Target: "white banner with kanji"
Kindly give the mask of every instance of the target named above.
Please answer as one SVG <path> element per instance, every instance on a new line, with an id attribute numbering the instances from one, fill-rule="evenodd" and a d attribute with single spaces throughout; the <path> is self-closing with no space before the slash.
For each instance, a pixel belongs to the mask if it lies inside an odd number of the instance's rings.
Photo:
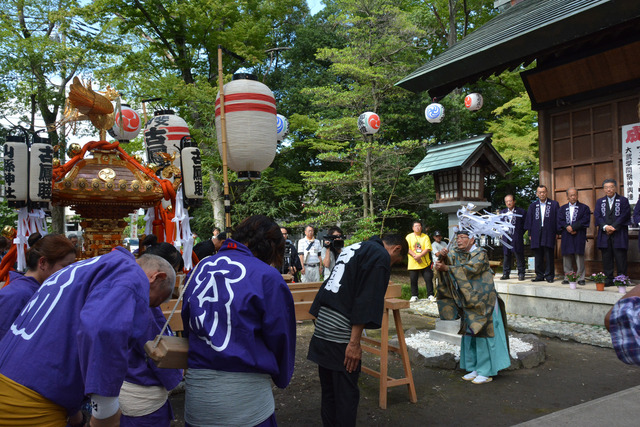
<path id="1" fill-rule="evenodd" d="M 622 127 L 622 149 L 623 171 L 623 182 L 625 190 L 625 195 L 631 204 L 635 204 L 640 195 L 640 123 L 628 125 Z"/>

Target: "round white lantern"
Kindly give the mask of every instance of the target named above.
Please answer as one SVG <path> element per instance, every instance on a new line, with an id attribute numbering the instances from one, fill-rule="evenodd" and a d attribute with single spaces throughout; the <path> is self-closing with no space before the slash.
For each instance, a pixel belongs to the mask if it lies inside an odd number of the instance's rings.
<path id="1" fill-rule="evenodd" d="M 277 118 L 275 97 L 270 89 L 262 83 L 258 82 L 254 76 L 247 74 L 235 74 L 232 81 L 224 86 L 227 153 L 227 163 L 229 168 L 237 172 L 240 177 L 256 177 L 271 164 L 276 154 L 277 142 Z M 219 152 L 222 156 L 222 143 L 220 98 L 219 93 L 216 99 L 215 120 Z"/>
<path id="2" fill-rule="evenodd" d="M 465 106 L 468 110 L 473 111 L 479 110 L 483 105 L 483 98 L 481 94 L 477 93 L 470 93 L 472 94 L 467 95 L 464 100 Z"/>
<path id="3" fill-rule="evenodd" d="M 358 121 L 358 127 L 359 131 L 365 135 L 372 135 L 378 132 L 381 124 L 379 116 L 375 113 L 371 112 L 365 112 L 359 116 Z"/>
<path id="4" fill-rule="evenodd" d="M 427 106 L 425 110 L 425 116 L 428 122 L 433 123 L 440 123 L 444 117 L 444 108 L 441 104 L 437 103 L 432 103 Z"/>
<path id="5" fill-rule="evenodd" d="M 138 113 L 125 104 L 122 104 L 121 108 L 121 112 L 115 111 L 115 124 L 108 132 L 113 138 L 119 141 L 128 142 L 139 135 L 141 128 L 141 119 Z"/>
<path id="6" fill-rule="evenodd" d="M 177 168 L 181 167 L 179 157 L 182 138 L 190 136 L 189 129 L 186 122 L 175 114 L 172 110 L 155 111 L 153 118 L 147 124 L 144 131 L 145 143 L 147 151 L 147 157 L 149 162 L 161 165 L 168 161 L 162 156 L 156 153 L 166 153 L 175 157 L 171 164 Z"/>
<path id="7" fill-rule="evenodd" d="M 287 118 L 280 114 L 277 114 L 277 122 L 276 126 L 277 134 L 277 139 L 278 141 L 282 141 L 288 134 L 289 128 L 289 124 Z"/>

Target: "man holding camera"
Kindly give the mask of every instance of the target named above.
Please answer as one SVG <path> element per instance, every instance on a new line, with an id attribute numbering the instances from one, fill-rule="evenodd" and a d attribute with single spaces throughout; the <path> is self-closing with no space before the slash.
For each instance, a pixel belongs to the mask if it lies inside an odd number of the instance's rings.
<path id="1" fill-rule="evenodd" d="M 321 254 L 322 263 L 324 267 L 324 280 L 328 279 L 339 255 L 344 245 L 344 238 L 343 233 L 340 227 L 335 226 L 330 228 L 324 237 L 323 246 Z"/>
<path id="2" fill-rule="evenodd" d="M 289 238 L 288 229 L 284 227 L 281 227 L 281 231 L 285 240 L 285 250 L 283 259 L 283 263 L 281 273 L 284 274 L 289 274 L 293 275 L 296 281 L 298 280 L 296 277 L 297 274 L 302 268 L 299 257 L 297 256 L 297 252 L 295 247 Z"/>
<path id="3" fill-rule="evenodd" d="M 314 238 L 315 231 L 313 226 L 309 225 L 305 227 L 305 238 L 299 240 L 298 245 L 298 254 L 302 265 L 301 274 L 301 282 L 317 282 L 321 281 L 320 270 L 320 257 L 321 245 L 320 241 Z"/>

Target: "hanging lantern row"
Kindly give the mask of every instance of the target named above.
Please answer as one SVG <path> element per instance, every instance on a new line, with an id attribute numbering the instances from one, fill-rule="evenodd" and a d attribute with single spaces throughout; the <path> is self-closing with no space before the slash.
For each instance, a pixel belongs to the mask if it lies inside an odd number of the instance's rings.
<path id="1" fill-rule="evenodd" d="M 441 104 L 437 103 L 431 103 L 426 107 L 425 112 L 425 116 L 427 121 L 431 123 L 439 123 L 443 120 L 445 113 L 444 108 Z M 465 97 L 464 103 L 466 108 L 470 111 L 476 111 L 483 107 L 483 98 L 481 94 L 477 93 L 471 93 Z"/>
<path id="2" fill-rule="evenodd" d="M 378 132 L 380 128 L 381 124 L 380 118 L 376 113 L 370 112 L 365 112 L 360 115 L 357 122 L 359 131 L 364 135 L 372 135 Z"/>
<path id="3" fill-rule="evenodd" d="M 24 138 L 16 137 L 8 137 L 4 147 L 4 163 L 5 197 L 10 207 L 17 208 L 28 206 L 33 209 L 47 208 L 51 200 L 53 160 L 54 154 L 53 148 L 49 143 L 41 142 L 33 142 L 29 147 Z M 44 141 L 37 137 L 33 140 Z"/>
<path id="4" fill-rule="evenodd" d="M 278 123 L 275 98 L 272 91 L 265 85 L 257 81 L 256 77 L 250 74 L 238 73 L 233 75 L 233 80 L 223 87 L 226 128 L 227 154 L 228 167 L 237 172 L 240 178 L 260 178 L 260 173 L 272 163 L 275 157 L 278 137 L 277 124 Z M 222 157 L 222 143 L 220 93 L 217 95 L 215 106 L 215 123 L 219 150 Z"/>

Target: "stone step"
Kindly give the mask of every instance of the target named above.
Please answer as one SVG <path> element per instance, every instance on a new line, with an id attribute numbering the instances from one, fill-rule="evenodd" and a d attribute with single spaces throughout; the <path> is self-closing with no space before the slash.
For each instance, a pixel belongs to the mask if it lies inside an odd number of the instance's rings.
<path id="1" fill-rule="evenodd" d="M 436 319 L 436 328 L 429 333 L 429 338 L 433 340 L 445 342 L 455 345 L 461 345 L 461 335 L 457 334 L 460 328 L 460 320 L 448 320 Z"/>

